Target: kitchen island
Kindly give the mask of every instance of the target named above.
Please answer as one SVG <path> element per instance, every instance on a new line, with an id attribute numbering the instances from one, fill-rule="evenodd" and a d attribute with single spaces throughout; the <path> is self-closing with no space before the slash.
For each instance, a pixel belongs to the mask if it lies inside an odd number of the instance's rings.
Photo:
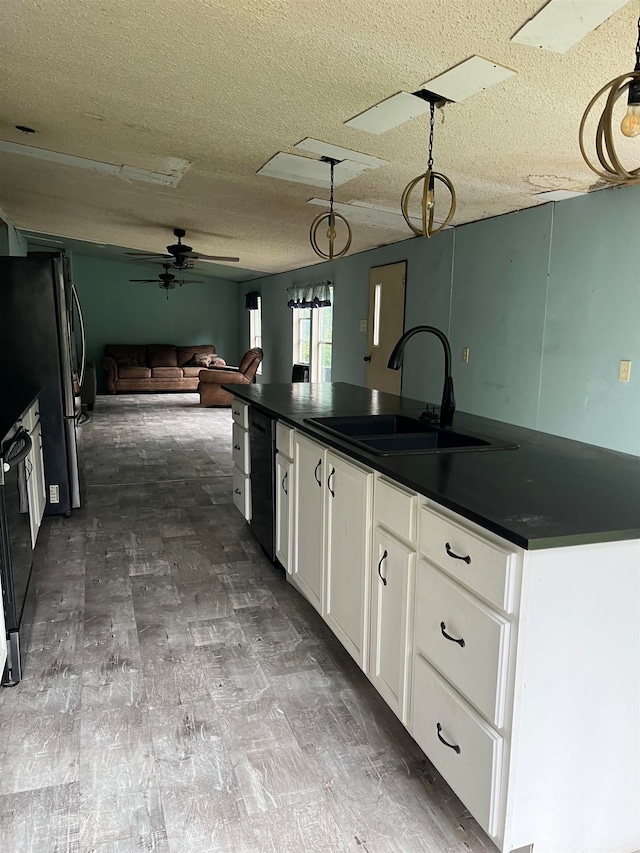
<path id="1" fill-rule="evenodd" d="M 630 853 L 640 848 L 640 460 L 635 457 L 460 412 L 454 415 L 453 430 L 489 436 L 518 448 L 381 456 L 317 427 L 308 418 L 371 414 L 419 416 L 424 403 L 343 383 L 316 385 L 299 383 L 232 387 L 234 429 L 244 430 L 254 408 L 276 419 L 276 553 L 292 584 L 310 601 L 500 850 L 540 853 Z M 245 485 L 237 505 L 251 518 L 251 474 L 246 447 L 234 437 L 235 461 Z"/>

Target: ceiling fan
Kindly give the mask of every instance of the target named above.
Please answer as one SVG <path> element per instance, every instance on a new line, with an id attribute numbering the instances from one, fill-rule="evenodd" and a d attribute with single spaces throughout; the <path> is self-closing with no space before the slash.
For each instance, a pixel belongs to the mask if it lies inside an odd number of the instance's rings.
<path id="1" fill-rule="evenodd" d="M 186 283 L 205 283 L 201 280 L 179 278 L 168 271 L 172 264 L 164 263 L 165 272 L 158 275 L 157 279 L 144 279 L 140 280 L 134 279 L 128 280 L 133 283 L 157 283 L 159 287 L 167 292 L 168 299 L 168 291 L 175 288 L 177 284 L 181 286 Z"/>
<path id="2" fill-rule="evenodd" d="M 182 239 L 186 234 L 185 230 L 180 228 L 174 228 L 173 233 L 178 238 L 178 242 L 167 246 L 167 254 L 161 253 L 150 253 L 128 252 L 124 254 L 134 256 L 139 260 L 171 259 L 175 268 L 181 269 L 190 268 L 195 260 L 212 261 L 239 262 L 239 257 L 215 256 L 194 252 L 190 246 L 182 243 Z"/>

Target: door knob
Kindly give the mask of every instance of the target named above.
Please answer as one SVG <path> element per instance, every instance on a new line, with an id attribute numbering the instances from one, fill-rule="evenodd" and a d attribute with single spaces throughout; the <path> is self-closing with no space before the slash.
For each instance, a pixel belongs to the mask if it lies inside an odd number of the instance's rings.
<path id="1" fill-rule="evenodd" d="M 369 354 L 362 359 L 366 362 L 370 362 L 372 357 Z"/>

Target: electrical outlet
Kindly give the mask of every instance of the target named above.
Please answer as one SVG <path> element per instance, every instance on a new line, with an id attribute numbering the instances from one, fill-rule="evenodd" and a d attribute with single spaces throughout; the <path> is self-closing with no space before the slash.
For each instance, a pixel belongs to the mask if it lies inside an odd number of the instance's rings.
<path id="1" fill-rule="evenodd" d="M 619 368 L 618 380 L 621 382 L 629 382 L 630 380 L 631 360 L 621 360 Z"/>
<path id="2" fill-rule="evenodd" d="M 58 485 L 51 485 L 49 488 L 49 500 L 51 504 L 56 504 L 60 502 L 59 487 Z"/>
<path id="3" fill-rule="evenodd" d="M 462 362 L 464 363 L 468 363 L 469 361 L 469 347 L 464 347 L 462 353 Z"/>
<path id="4" fill-rule="evenodd" d="M 362 319 L 361 321 L 360 319 L 360 332 L 367 332 L 367 321 L 366 319 Z"/>

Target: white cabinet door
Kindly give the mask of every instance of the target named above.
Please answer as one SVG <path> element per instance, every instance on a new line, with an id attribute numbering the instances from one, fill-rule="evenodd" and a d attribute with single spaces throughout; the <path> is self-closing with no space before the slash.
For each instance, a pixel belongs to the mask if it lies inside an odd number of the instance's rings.
<path id="1" fill-rule="evenodd" d="M 374 531 L 371 565 L 372 586 L 371 591 L 371 634 L 369 676 L 375 687 L 403 723 L 407 723 L 408 705 L 409 669 L 411 660 L 410 625 L 409 613 L 413 595 L 415 552 L 378 527 Z"/>
<path id="2" fill-rule="evenodd" d="M 285 570 L 289 572 L 290 568 L 291 514 L 290 492 L 292 485 L 292 461 L 281 453 L 276 453 L 276 499 L 275 503 L 276 511 L 276 532 L 275 541 L 276 557 Z"/>
<path id="3" fill-rule="evenodd" d="M 323 614 L 326 622 L 359 665 L 364 668 L 366 664 L 367 650 L 369 588 L 367 567 L 369 563 L 373 474 L 327 452 L 325 476 L 325 514 L 326 536 L 325 583 L 325 608 Z"/>
<path id="4" fill-rule="evenodd" d="M 294 452 L 294 504 L 295 522 L 293 542 L 293 559 L 290 580 L 316 609 L 322 614 L 322 598 L 324 553 L 323 549 L 324 533 L 325 462 L 326 452 L 323 446 L 296 434 Z"/>

